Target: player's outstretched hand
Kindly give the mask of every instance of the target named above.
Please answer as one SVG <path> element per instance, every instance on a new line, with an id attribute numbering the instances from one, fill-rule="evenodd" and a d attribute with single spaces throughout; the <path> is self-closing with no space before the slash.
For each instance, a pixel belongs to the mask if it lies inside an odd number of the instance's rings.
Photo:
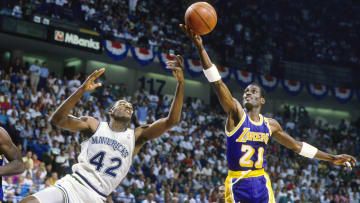
<path id="1" fill-rule="evenodd" d="M 175 78 L 179 83 L 183 83 L 184 81 L 184 77 L 183 73 L 184 69 L 184 59 L 179 55 L 177 55 L 175 56 L 176 60 L 174 61 L 170 61 L 166 62 L 168 70 L 169 69 L 171 69 L 173 74 Z"/>
<path id="2" fill-rule="evenodd" d="M 183 24 L 179 24 L 180 27 L 185 34 L 194 42 L 197 47 L 201 46 L 202 44 L 202 39 L 200 35 L 193 32 L 188 26 Z"/>
<path id="3" fill-rule="evenodd" d="M 332 163 L 336 165 L 341 165 L 346 167 L 350 169 L 351 171 L 353 166 L 354 168 L 356 161 L 356 159 L 352 156 L 346 154 L 342 154 L 340 155 L 335 155 L 335 159 Z"/>
<path id="4" fill-rule="evenodd" d="M 105 71 L 105 68 L 100 68 L 102 69 L 96 70 L 90 75 L 88 77 L 82 85 L 81 88 L 84 88 L 85 91 L 90 91 L 96 89 L 98 87 L 102 86 L 102 84 L 100 83 L 95 83 L 95 80 L 101 76 Z"/>

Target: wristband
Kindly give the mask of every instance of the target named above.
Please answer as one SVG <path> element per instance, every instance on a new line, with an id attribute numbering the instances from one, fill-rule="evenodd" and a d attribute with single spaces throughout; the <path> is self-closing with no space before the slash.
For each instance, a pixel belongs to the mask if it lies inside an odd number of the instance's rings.
<path id="1" fill-rule="evenodd" d="M 301 150 L 299 154 L 305 157 L 310 158 L 314 158 L 318 150 L 317 148 L 305 142 L 304 141 L 301 149 Z"/>
<path id="2" fill-rule="evenodd" d="M 208 69 L 204 69 L 203 71 L 205 76 L 208 80 L 210 82 L 215 82 L 222 79 L 221 78 L 221 77 L 218 71 L 216 66 L 213 63 L 212 66 Z"/>

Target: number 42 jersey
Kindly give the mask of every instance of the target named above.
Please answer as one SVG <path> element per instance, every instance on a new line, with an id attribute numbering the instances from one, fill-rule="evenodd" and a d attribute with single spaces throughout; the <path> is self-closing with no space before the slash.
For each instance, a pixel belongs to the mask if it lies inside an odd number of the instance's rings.
<path id="1" fill-rule="evenodd" d="M 232 171 L 242 171 L 262 169 L 266 167 L 266 151 L 268 144 L 268 142 L 271 136 L 271 131 L 268 119 L 259 114 L 259 121 L 257 122 L 252 121 L 244 108 L 244 113 L 241 120 L 235 128 L 230 133 L 225 129 L 227 137 L 227 154 L 228 169 Z"/>
<path id="2" fill-rule="evenodd" d="M 78 158 L 78 163 L 72 166 L 73 172 L 81 178 L 85 183 L 103 197 L 109 195 L 121 182 L 128 172 L 132 162 L 132 158 L 135 146 L 135 137 L 134 130 L 129 128 L 125 131 L 121 132 L 111 130 L 107 122 L 100 122 L 96 132 L 87 140 L 81 144 L 81 152 Z"/>

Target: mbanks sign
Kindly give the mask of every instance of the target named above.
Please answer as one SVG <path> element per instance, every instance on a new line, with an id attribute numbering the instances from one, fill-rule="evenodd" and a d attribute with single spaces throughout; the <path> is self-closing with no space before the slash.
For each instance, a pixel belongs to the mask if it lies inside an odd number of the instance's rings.
<path id="1" fill-rule="evenodd" d="M 53 34 L 52 40 L 59 43 L 63 43 L 68 45 L 72 45 L 72 47 L 84 48 L 88 50 L 94 51 L 98 51 L 97 52 L 101 50 L 101 43 L 99 39 L 97 37 L 80 33 L 76 33 L 68 31 L 58 30 L 60 29 L 54 29 Z"/>

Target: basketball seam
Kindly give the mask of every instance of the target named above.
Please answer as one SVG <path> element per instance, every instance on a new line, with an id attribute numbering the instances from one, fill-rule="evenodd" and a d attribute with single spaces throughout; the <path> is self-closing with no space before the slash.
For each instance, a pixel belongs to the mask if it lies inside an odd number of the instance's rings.
<path id="1" fill-rule="evenodd" d="M 215 18 L 217 22 L 217 17 L 216 12 L 215 10 L 215 14 L 213 13 L 211 9 L 208 8 L 210 7 L 203 7 L 213 16 L 214 20 Z"/>
<path id="2" fill-rule="evenodd" d="M 194 8 L 195 13 L 200 17 L 201 21 L 205 24 L 209 31 L 211 30 L 210 26 L 209 26 L 199 13 L 198 13 L 196 9 Z"/>

